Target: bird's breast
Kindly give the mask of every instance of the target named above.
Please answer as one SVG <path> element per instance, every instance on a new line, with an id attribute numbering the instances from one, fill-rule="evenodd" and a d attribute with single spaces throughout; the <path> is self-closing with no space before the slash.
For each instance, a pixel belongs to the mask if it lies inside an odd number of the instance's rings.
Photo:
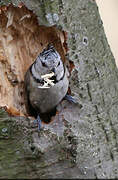
<path id="1" fill-rule="evenodd" d="M 29 85 L 31 86 L 30 89 L 30 102 L 32 106 L 36 109 L 38 109 L 40 113 L 44 113 L 49 112 L 58 105 L 61 100 L 63 99 L 67 92 L 69 83 L 68 78 L 65 72 L 64 78 L 58 82 L 53 86 L 49 88 L 43 89 L 44 88 L 39 88 L 39 84 L 32 79 L 32 76 L 30 82 L 33 82 Z"/>

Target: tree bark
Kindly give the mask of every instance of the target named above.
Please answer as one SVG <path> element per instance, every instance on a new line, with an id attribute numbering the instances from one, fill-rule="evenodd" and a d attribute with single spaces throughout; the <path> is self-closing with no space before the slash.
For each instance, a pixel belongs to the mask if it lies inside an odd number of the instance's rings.
<path id="1" fill-rule="evenodd" d="M 68 58 L 73 62 L 75 66 L 71 73 L 70 84 L 71 94 L 74 96 L 78 103 L 76 104 L 70 103 L 65 100 L 60 103 L 57 108 L 58 112 L 49 124 L 43 124 L 41 132 L 37 132 L 37 129 L 32 127 L 32 123 L 31 118 L 28 119 L 24 117 L 10 117 L 1 109 L 0 115 L 1 143 L 1 152 L 0 177 L 3 178 L 55 178 L 107 178 L 118 178 L 118 127 L 117 123 L 118 115 L 118 72 L 113 55 L 112 54 L 106 38 L 95 0 L 67 0 L 49 0 L 45 1 L 39 0 L 34 1 L 22 0 L 23 1 L 13 0 L 9 1 L 1 1 L 1 5 L 11 2 L 18 7 L 20 2 L 23 2 L 28 9 L 33 11 L 38 17 L 39 25 L 51 26 L 55 25 L 60 29 L 66 31 L 68 34 L 67 45 L 68 43 Z"/>

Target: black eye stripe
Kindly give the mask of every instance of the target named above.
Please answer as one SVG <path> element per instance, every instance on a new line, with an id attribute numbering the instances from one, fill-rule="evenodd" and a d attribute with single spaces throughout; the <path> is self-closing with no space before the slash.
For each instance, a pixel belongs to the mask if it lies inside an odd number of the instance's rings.
<path id="1" fill-rule="evenodd" d="M 60 61 L 59 60 L 58 67 L 60 65 Z"/>
<path id="2" fill-rule="evenodd" d="M 46 67 L 46 64 L 45 63 L 41 61 L 42 65 L 42 66 Z"/>

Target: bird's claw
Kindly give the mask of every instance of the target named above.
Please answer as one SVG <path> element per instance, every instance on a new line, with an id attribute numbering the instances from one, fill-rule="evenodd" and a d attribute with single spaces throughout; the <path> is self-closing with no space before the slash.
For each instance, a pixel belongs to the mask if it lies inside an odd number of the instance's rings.
<path id="1" fill-rule="evenodd" d="M 38 126 L 38 131 L 40 131 L 41 127 L 41 119 L 39 115 L 38 115 L 36 119 L 34 120 L 34 124 L 36 124 L 37 122 Z"/>

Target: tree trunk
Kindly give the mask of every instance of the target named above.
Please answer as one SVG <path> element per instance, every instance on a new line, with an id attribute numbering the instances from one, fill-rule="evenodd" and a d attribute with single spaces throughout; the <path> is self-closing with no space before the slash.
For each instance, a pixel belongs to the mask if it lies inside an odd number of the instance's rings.
<path id="1" fill-rule="evenodd" d="M 6 110 L 16 117 L 7 115 L 2 107 L 0 113 L 1 160 L 0 169 L 0 178 L 91 178 L 118 178 L 118 127 L 117 123 L 118 115 L 118 73 L 113 56 L 104 33 L 102 22 L 100 18 L 95 0 L 49 0 L 43 1 L 39 0 L 33 1 L 21 0 L 11 0 L 7 1 L 1 1 L 0 30 L 1 30 L 0 41 L 0 74 L 2 78 L 0 80 L 0 107 L 6 106 Z M 65 62 L 67 50 L 66 42 L 68 46 L 68 59 L 74 62 L 74 68 L 71 72 L 70 83 L 70 87 L 71 93 L 75 98 L 78 103 L 74 104 L 64 100 L 58 105 L 57 109 L 58 113 L 54 116 L 49 124 L 42 124 L 42 128 L 39 133 L 32 125 L 32 118 L 26 117 L 26 112 L 24 104 L 23 87 L 24 75 L 27 69 L 45 45 L 51 41 L 55 42 L 55 46 L 58 50 Z M 2 5 L 7 5 L 10 1 L 13 5 L 7 7 Z M 38 25 L 35 15 L 38 17 Z M 22 20 L 22 26 L 19 24 Z M 17 118 L 16 115 L 22 115 Z M 68 39 L 65 35 L 68 34 Z M 22 2 L 25 4 L 20 4 Z M 41 45 L 43 42 L 43 47 Z"/>

